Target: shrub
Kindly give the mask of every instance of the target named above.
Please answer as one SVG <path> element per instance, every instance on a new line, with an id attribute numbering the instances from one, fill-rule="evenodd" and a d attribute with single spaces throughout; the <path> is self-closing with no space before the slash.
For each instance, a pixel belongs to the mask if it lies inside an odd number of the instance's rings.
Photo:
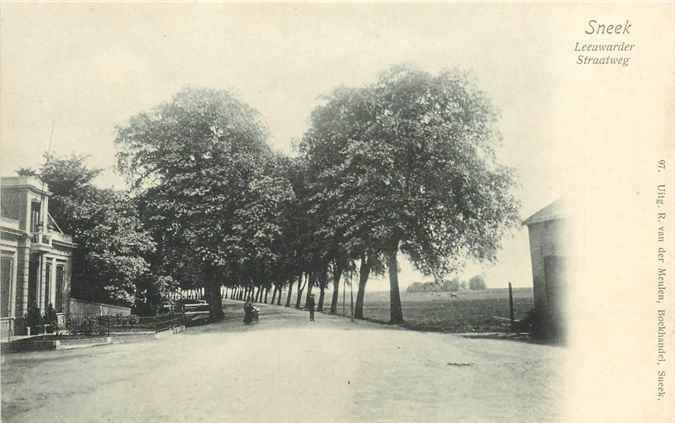
<path id="1" fill-rule="evenodd" d="M 39 333 L 40 327 L 44 321 L 41 313 L 36 303 L 33 302 L 29 307 L 26 316 L 25 322 L 27 327 L 31 327 L 31 333 L 35 334 Z"/>
<path id="2" fill-rule="evenodd" d="M 44 319 L 45 323 L 49 324 L 48 330 L 50 333 L 58 331 L 58 318 L 57 313 L 52 304 L 49 303 Z"/>

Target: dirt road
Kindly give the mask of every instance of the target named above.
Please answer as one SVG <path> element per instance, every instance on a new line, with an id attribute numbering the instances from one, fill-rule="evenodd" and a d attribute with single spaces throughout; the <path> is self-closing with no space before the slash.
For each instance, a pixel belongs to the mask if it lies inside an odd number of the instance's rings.
<path id="1" fill-rule="evenodd" d="M 565 350 L 560 348 L 507 341 L 466 339 L 453 335 L 415 332 L 319 314 L 316 322 L 309 323 L 305 313 L 274 306 L 262 306 L 261 322 L 245 327 L 241 322 L 240 304 L 228 306 L 226 321 L 189 330 L 185 333 L 150 342 L 106 346 L 80 350 L 12 354 L 2 357 L 2 422 L 69 422 L 359 422 L 559 422 L 556 405 L 564 392 L 558 379 Z"/>

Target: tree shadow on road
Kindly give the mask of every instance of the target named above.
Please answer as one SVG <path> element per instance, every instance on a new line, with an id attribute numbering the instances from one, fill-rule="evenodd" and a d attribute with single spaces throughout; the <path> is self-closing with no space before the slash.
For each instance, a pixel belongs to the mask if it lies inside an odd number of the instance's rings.
<path id="1" fill-rule="evenodd" d="M 260 318 L 258 322 L 243 324 L 243 302 L 226 301 L 223 306 L 224 319 L 204 325 L 188 327 L 184 335 L 192 336 L 205 334 L 224 333 L 243 333 L 253 331 L 296 329 L 319 330 L 336 330 L 391 329 L 401 329 L 397 327 L 386 326 L 365 321 L 350 321 L 347 317 L 319 312 L 315 314 L 316 322 L 310 322 L 307 311 L 291 307 L 263 304 L 254 305 L 260 310 Z"/>

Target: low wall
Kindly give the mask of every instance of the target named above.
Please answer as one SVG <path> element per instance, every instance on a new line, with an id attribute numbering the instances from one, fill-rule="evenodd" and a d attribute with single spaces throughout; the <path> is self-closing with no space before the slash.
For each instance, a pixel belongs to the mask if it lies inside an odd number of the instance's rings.
<path id="1" fill-rule="evenodd" d="M 70 307 L 69 311 L 71 315 L 77 315 L 100 316 L 109 315 L 113 316 L 118 315 L 127 316 L 131 314 L 131 308 L 122 306 L 87 301 L 70 297 Z"/>

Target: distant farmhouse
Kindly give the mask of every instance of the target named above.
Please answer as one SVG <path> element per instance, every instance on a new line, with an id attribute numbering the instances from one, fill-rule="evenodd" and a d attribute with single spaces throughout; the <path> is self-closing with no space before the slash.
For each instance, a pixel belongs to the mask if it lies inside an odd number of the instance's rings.
<path id="1" fill-rule="evenodd" d="M 68 311 L 71 268 L 71 256 L 74 246 L 71 236 L 64 234 L 48 212 L 48 203 L 50 195 L 49 189 L 36 178 L 30 177 L 2 177 L 0 181 L 0 328 L 3 339 L 10 334 L 16 335 L 26 333 L 25 318 L 29 305 L 36 304 L 44 315 L 49 304 L 53 304 L 61 325 Z"/>
<path id="2" fill-rule="evenodd" d="M 533 286 L 535 306 L 535 335 L 541 338 L 550 338 L 563 339 L 565 334 L 565 296 L 568 285 L 567 280 L 567 268 L 568 254 L 566 249 L 569 241 L 567 215 L 561 199 L 534 213 L 522 223 L 528 227 L 533 279 Z"/>

